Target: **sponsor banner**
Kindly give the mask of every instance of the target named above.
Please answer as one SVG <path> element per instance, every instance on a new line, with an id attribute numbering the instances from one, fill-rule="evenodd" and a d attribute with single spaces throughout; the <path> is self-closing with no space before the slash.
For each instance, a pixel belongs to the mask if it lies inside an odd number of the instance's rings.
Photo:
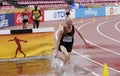
<path id="1" fill-rule="evenodd" d="M 65 9 L 60 9 L 62 10 L 48 10 L 44 11 L 44 20 L 47 21 L 57 20 L 61 20 L 65 19 L 66 14 L 65 13 Z M 70 16 L 71 18 L 75 18 L 75 10 L 73 8 L 70 13 L 71 15 Z"/>
<path id="2" fill-rule="evenodd" d="M 82 9 L 77 9 L 75 10 L 75 14 L 76 16 L 74 17 L 79 18 L 89 17 L 100 16 L 105 16 L 105 8 L 80 8 Z"/>
<path id="3" fill-rule="evenodd" d="M 22 23 L 21 13 L 14 13 L 14 25 L 16 26 L 17 25 L 21 25 Z"/>
<path id="4" fill-rule="evenodd" d="M 65 10 L 63 9 L 59 10 L 48 10 L 44 11 L 44 15 L 45 21 L 60 20 L 65 19 Z"/>
<path id="5" fill-rule="evenodd" d="M 0 10 L 0 14 L 5 14 L 7 12 L 4 10 Z"/>
<path id="6" fill-rule="evenodd" d="M 13 19 L 14 21 L 14 14 L 0 14 L 0 28 L 3 28 L 9 26 L 13 26 L 14 24 Z"/>
<path id="7" fill-rule="evenodd" d="M 1 40 L 0 38 L 0 51 L 1 51 L 0 55 L 0 59 L 12 58 L 16 57 L 14 58 L 25 57 L 42 56 L 51 55 L 53 54 L 53 50 L 52 50 L 54 47 L 54 30 L 51 26 L 51 28 L 45 28 L 43 29 L 43 28 L 37 29 L 26 30 L 27 32 L 28 30 L 28 33 L 19 33 L 20 30 L 17 31 L 16 30 L 12 30 L 12 32 L 15 32 L 11 34 L 10 33 L 8 34 L 9 33 L 5 34 L 6 33 L 2 34 L 1 32 L 0 36 Z M 24 30 L 21 30 L 21 31 L 21 32 L 25 32 L 26 31 Z M 42 30 L 44 30 L 43 32 L 40 31 Z M 4 31 L 3 29 L 2 32 Z M 11 32 L 11 31 L 7 31 L 10 32 Z M 44 29 L 46 29 L 45 31 Z M 30 31 L 32 30 L 32 32 Z"/>
<path id="8" fill-rule="evenodd" d="M 22 24 L 22 20 L 23 20 L 21 16 L 21 12 L 17 13 L 14 13 L 14 24 L 15 26 L 20 25 Z M 31 17 L 29 17 L 29 23 L 32 23 Z"/>
<path id="9" fill-rule="evenodd" d="M 40 19 L 41 22 L 44 22 L 44 10 L 42 8 L 41 13 L 42 15 Z"/>
<path id="10" fill-rule="evenodd" d="M 106 14 L 107 15 L 119 15 L 120 13 L 120 7 L 107 7 L 105 8 Z"/>
<path id="11" fill-rule="evenodd" d="M 17 12 L 19 13 L 14 13 L 14 24 L 15 26 L 20 25 L 22 24 L 22 20 L 23 20 L 21 16 L 21 12 Z M 42 17 L 40 19 L 41 22 L 45 21 L 44 20 L 44 10 L 41 10 Z M 33 21 L 31 17 L 31 16 L 30 14 L 29 21 L 30 25 Z M 32 15 L 32 12 L 30 12 L 31 13 Z"/>

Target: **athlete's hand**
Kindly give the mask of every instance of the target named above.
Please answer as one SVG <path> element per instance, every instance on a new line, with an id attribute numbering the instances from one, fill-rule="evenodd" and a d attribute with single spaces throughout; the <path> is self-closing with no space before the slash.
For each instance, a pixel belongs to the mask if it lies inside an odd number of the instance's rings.
<path id="1" fill-rule="evenodd" d="M 93 46 L 87 43 L 86 42 L 86 46 L 89 48 L 93 48 Z"/>
<path id="2" fill-rule="evenodd" d="M 56 59 L 58 55 L 58 54 L 57 52 L 54 56 Z"/>
<path id="3" fill-rule="evenodd" d="M 27 43 L 27 41 L 23 41 L 26 43 Z"/>
<path id="4" fill-rule="evenodd" d="M 36 19 L 40 18 L 40 16 L 39 16 L 34 19 Z"/>
<path id="5" fill-rule="evenodd" d="M 9 43 L 11 40 L 8 40 Z"/>
<path id="6" fill-rule="evenodd" d="M 52 48 L 52 50 L 56 53 L 53 53 L 53 56 L 56 58 L 58 55 L 58 50 L 57 52 L 55 48 Z"/>

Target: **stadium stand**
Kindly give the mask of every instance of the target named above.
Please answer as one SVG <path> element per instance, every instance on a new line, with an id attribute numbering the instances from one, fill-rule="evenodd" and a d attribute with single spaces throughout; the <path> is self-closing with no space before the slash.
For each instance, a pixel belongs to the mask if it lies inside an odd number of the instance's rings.
<path id="1" fill-rule="evenodd" d="M 17 7 L 22 7 L 27 6 L 31 8 L 33 8 L 34 5 L 38 5 L 38 7 L 42 8 L 46 9 L 44 8 L 49 8 L 62 7 L 66 7 L 67 5 L 67 3 L 63 0 L 2 0 L 0 8 L 3 9 L 14 9 L 15 7 L 19 8 Z M 92 6 L 97 5 L 97 6 L 102 5 L 107 5 L 105 6 L 110 5 L 115 5 L 117 2 L 119 4 L 120 1 L 118 0 L 74 0 L 75 3 L 80 3 L 80 5 L 88 6 Z"/>
<path id="2" fill-rule="evenodd" d="M 7 9 L 5 10 L 10 9 L 14 9 L 15 8 L 13 4 L 12 6 L 9 2 L 5 1 L 1 1 L 0 5 L 0 9 Z"/>

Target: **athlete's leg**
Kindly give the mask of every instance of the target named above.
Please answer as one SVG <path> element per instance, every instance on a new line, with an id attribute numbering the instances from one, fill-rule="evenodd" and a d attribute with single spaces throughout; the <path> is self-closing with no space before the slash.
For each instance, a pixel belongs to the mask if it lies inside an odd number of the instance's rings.
<path id="1" fill-rule="evenodd" d="M 27 21 L 24 26 L 24 29 L 27 29 L 28 23 Z"/>
<path id="2" fill-rule="evenodd" d="M 23 23 L 23 29 L 25 29 L 25 23 Z"/>
<path id="3" fill-rule="evenodd" d="M 34 29 L 36 25 L 36 21 L 34 20 L 33 20 L 33 27 Z"/>
<path id="4" fill-rule="evenodd" d="M 39 21 L 36 21 L 36 27 L 39 28 Z"/>
<path id="5" fill-rule="evenodd" d="M 17 55 L 19 48 L 17 48 L 15 54 L 14 58 L 15 57 L 16 59 Z"/>
<path id="6" fill-rule="evenodd" d="M 60 47 L 61 51 L 64 55 L 65 56 L 64 60 L 64 64 L 67 64 L 68 63 L 70 59 L 70 55 L 67 51 L 67 49 L 63 46 L 61 45 Z"/>
<path id="7" fill-rule="evenodd" d="M 23 24 L 23 29 L 25 29 L 25 20 L 24 18 L 22 22 Z"/>
<path id="8" fill-rule="evenodd" d="M 24 53 L 24 57 L 26 57 L 26 55 L 21 49 L 21 47 L 19 47 L 19 50 L 23 55 Z"/>

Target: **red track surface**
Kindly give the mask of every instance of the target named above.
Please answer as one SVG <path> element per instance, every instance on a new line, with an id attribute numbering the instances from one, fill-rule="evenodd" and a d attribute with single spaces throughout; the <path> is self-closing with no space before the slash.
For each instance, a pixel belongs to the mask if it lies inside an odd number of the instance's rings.
<path id="1" fill-rule="evenodd" d="M 71 63 L 74 63 L 81 68 L 85 70 L 86 73 L 82 74 L 78 74 L 78 71 L 74 76 L 102 76 L 103 68 L 104 63 L 107 63 L 109 68 L 109 76 L 120 76 L 120 24 L 118 23 L 120 20 L 119 18 L 120 16 L 109 16 L 107 20 L 106 17 L 95 17 L 95 19 L 93 18 L 85 18 L 81 20 L 83 20 L 83 23 L 80 23 L 80 21 L 81 19 L 74 19 L 73 21 L 75 26 L 78 27 L 79 30 L 88 42 L 88 43 L 94 47 L 90 48 L 87 48 L 82 41 L 78 36 L 76 33 L 75 37 L 75 41 L 73 49 L 73 54 L 71 56 Z M 62 21 L 56 21 L 44 22 L 40 23 L 40 28 L 45 27 L 55 27 L 55 35 L 56 35 L 59 29 L 58 26 L 60 24 L 64 25 L 64 20 L 60 20 Z M 14 27 L 4 28 L 5 29 L 22 29 L 22 26 L 18 26 Z M 60 76 L 58 75 L 45 75 L 48 76 Z M 29 27 L 30 28 L 32 28 L 31 24 Z M 68 76 L 73 76 L 73 75 L 70 75 Z M 33 74 L 32 76 L 34 76 Z M 74 54 L 75 53 L 77 54 Z"/>

